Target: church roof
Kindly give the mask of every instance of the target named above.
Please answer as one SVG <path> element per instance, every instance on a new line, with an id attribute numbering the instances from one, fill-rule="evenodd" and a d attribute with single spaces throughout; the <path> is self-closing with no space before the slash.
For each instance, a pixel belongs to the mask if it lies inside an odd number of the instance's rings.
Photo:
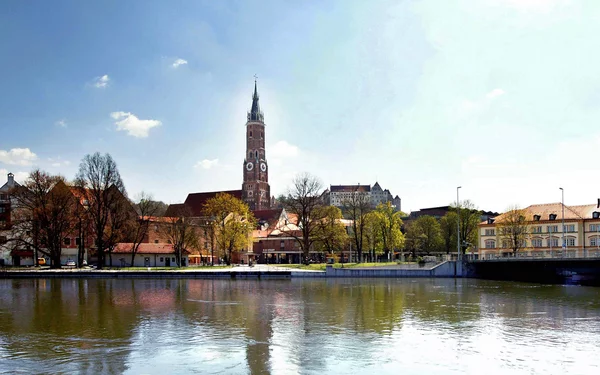
<path id="1" fill-rule="evenodd" d="M 255 86 L 253 95 L 252 100 L 252 106 L 250 111 L 248 114 L 248 121 L 264 121 L 264 116 L 261 110 L 260 111 L 259 101 L 259 97 L 257 91 L 257 83 L 255 79 Z"/>

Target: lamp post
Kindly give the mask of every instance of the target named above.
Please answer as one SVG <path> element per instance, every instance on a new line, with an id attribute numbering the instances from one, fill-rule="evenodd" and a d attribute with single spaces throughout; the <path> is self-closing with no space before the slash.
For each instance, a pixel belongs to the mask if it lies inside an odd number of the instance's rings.
<path id="1" fill-rule="evenodd" d="M 458 187 L 457 188 L 457 261 L 460 261 L 461 256 L 460 237 L 460 212 L 459 189 L 462 187 L 460 186 Z"/>
<path id="2" fill-rule="evenodd" d="M 564 258 L 566 251 L 565 232 L 564 213 L 564 190 L 561 186 L 560 188 L 562 197 L 562 255 Z"/>

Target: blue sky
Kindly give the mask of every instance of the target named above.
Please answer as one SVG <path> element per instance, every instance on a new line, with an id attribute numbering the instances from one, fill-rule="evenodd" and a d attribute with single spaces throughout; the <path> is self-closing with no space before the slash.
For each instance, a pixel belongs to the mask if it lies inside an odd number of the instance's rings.
<path id="1" fill-rule="evenodd" d="M 284 193 L 294 174 L 307 170 L 321 178 L 324 184 L 379 183 L 403 200 L 403 211 L 448 204 L 456 198 L 456 186 L 462 185 L 461 199 L 470 199 L 482 209 L 502 211 L 509 206 L 560 201 L 560 187 L 565 187 L 565 204 L 594 203 L 600 194 L 600 72 L 600 2 L 559 0 L 403 1 L 105 1 L 96 3 L 75 1 L 0 1 L 0 37 L 2 82 L 0 94 L 0 185 L 9 170 L 21 180 L 34 166 L 73 179 L 83 155 L 97 151 L 110 153 L 117 162 L 130 196 L 144 190 L 169 203 L 182 202 L 189 192 L 237 189 L 241 187 L 246 111 L 250 108 L 254 74 L 258 75 L 260 100 L 267 125 L 267 152 L 272 193 Z"/>

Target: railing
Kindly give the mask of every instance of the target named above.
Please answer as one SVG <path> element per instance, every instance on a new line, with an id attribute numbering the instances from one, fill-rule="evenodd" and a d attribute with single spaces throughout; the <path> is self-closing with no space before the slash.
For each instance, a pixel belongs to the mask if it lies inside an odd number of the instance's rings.
<path id="1" fill-rule="evenodd" d="M 593 248 L 595 249 L 573 250 L 568 250 L 564 251 L 560 250 L 545 251 L 517 252 L 516 254 L 512 253 L 496 254 L 487 254 L 480 256 L 478 260 L 484 261 L 489 260 L 515 260 L 538 259 L 600 259 L 600 250 Z"/>

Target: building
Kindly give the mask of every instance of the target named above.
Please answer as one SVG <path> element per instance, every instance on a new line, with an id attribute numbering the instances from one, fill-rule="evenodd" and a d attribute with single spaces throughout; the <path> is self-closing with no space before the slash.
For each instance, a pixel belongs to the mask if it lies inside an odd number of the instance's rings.
<path id="1" fill-rule="evenodd" d="M 259 97 L 257 91 L 256 80 L 251 109 L 247 114 L 246 131 L 246 151 L 243 163 L 243 173 L 242 198 L 248 205 L 252 211 L 257 210 L 265 210 L 269 209 L 271 204 L 270 187 L 268 181 L 268 166 L 266 158 L 265 140 L 266 136 L 265 129 L 264 116 L 259 106 Z"/>
<path id="2" fill-rule="evenodd" d="M 136 267 L 177 267 L 175 250 L 172 244 L 166 244 L 144 243 L 140 244 L 136 253 L 133 264 L 131 264 L 132 250 L 133 243 L 119 243 L 112 251 L 113 260 L 112 265 L 119 267 L 131 266 Z M 189 252 L 184 249 L 181 259 L 181 265 L 185 267 L 188 263 Z M 108 256 L 105 260 L 107 266 L 111 264 Z"/>
<path id="3" fill-rule="evenodd" d="M 329 189 L 324 192 L 324 201 L 328 204 L 333 206 L 342 207 L 345 201 L 352 199 L 353 194 L 359 194 L 367 199 L 372 207 L 375 207 L 380 204 L 389 202 L 396 211 L 401 211 L 401 200 L 396 194 L 395 198 L 388 189 L 383 190 L 377 181 L 372 187 L 369 185 L 330 185 Z"/>
<path id="4" fill-rule="evenodd" d="M 521 248 L 516 255 L 522 257 L 542 258 L 549 257 L 600 257 L 600 214 L 599 204 L 594 204 L 575 206 L 564 206 L 564 228 L 562 227 L 563 217 L 563 205 L 559 203 L 541 204 L 532 205 L 522 210 L 527 226 L 527 232 Z M 501 234 L 502 223 L 506 222 L 507 212 L 494 218 L 490 218 L 479 224 L 479 256 L 483 259 L 513 256 L 513 251 L 508 242 Z M 562 239 L 564 234 L 564 245 Z"/>
<path id="5" fill-rule="evenodd" d="M 33 252 L 31 249 L 24 248 L 8 241 L 12 238 L 12 233 L 14 201 L 11 197 L 11 191 L 21 185 L 15 181 L 13 173 L 8 173 L 6 183 L 0 187 L 0 265 L 34 265 Z"/>

